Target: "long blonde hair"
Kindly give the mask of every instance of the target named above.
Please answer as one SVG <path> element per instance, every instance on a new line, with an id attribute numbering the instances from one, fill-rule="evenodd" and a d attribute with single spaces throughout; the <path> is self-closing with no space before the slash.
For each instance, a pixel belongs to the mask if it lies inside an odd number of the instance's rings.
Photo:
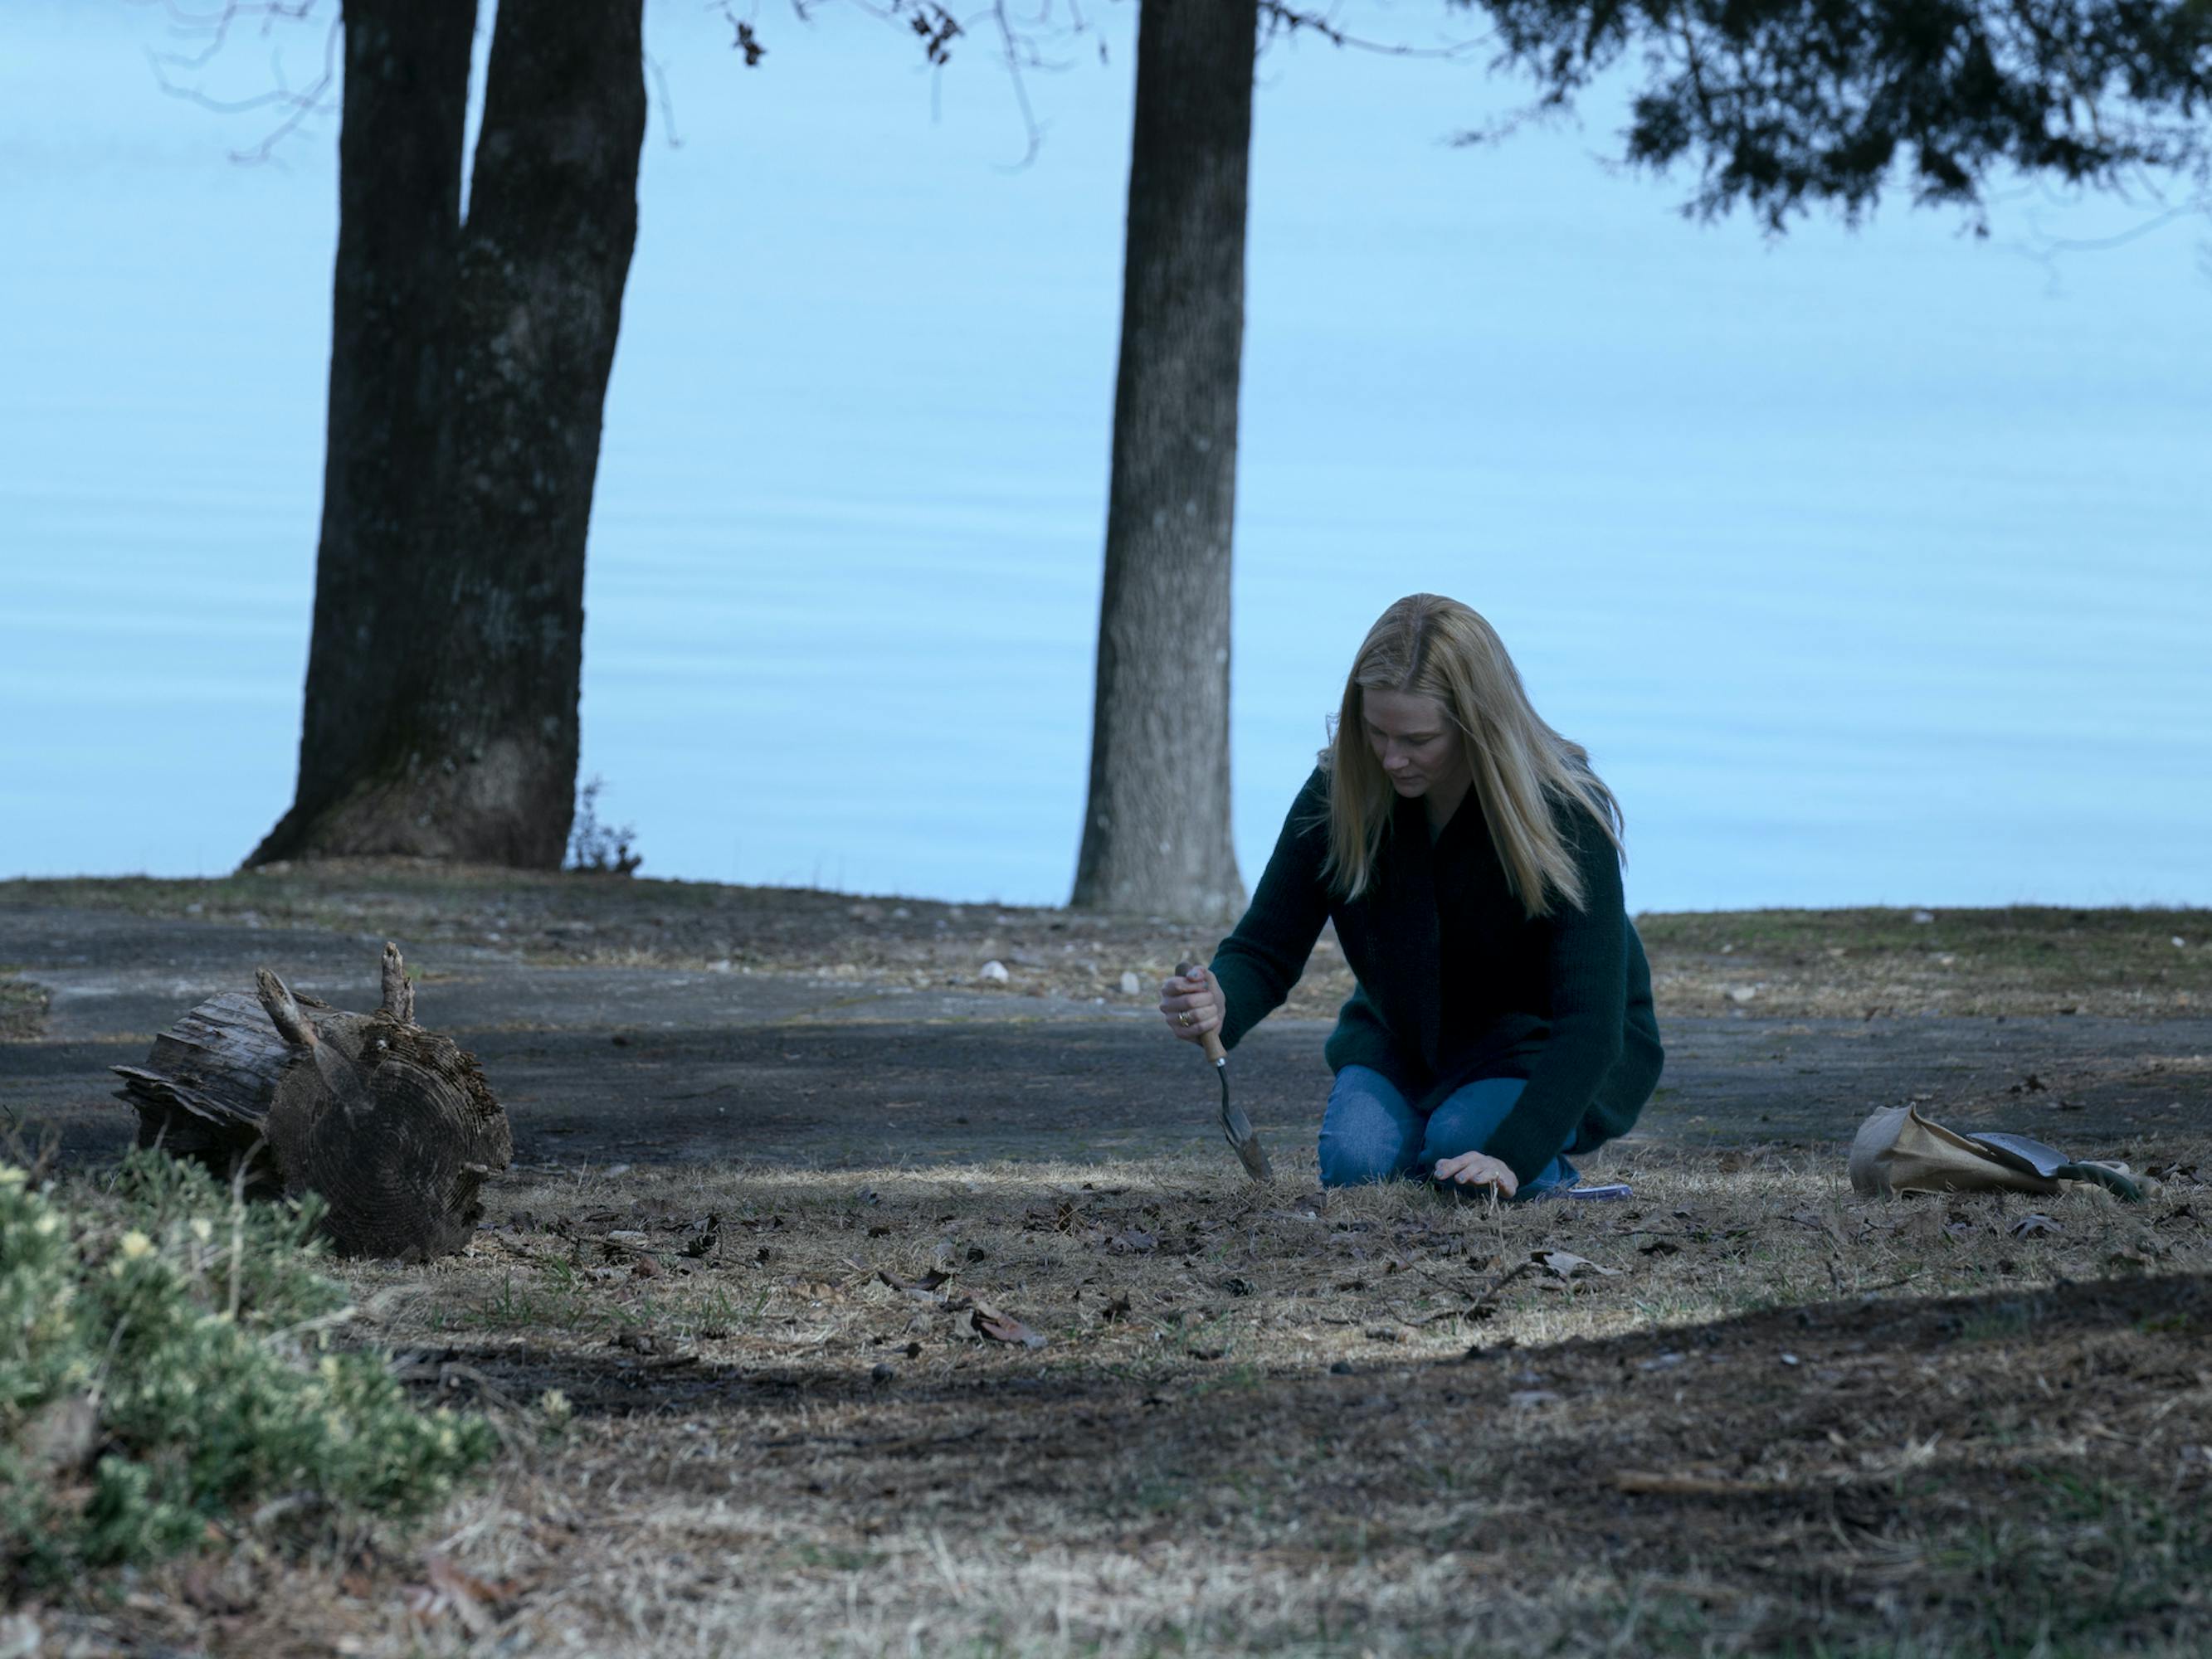
<path id="1" fill-rule="evenodd" d="M 1555 802 L 1585 808 L 1620 854 L 1621 816 L 1615 797 L 1592 770 L 1586 749 L 1562 737 L 1537 715 L 1503 642 L 1487 620 L 1463 604 L 1435 594 L 1416 593 L 1394 603 L 1370 629 L 1352 664 L 1329 745 L 1320 757 L 1329 772 L 1328 856 L 1324 867 L 1334 888 L 1346 899 L 1359 896 L 1372 878 L 1381 843 L 1391 821 L 1394 791 L 1367 739 L 1363 697 L 1370 689 L 1431 696 L 1442 705 L 1462 739 L 1473 776 L 1472 787 L 1509 884 L 1530 918 L 1550 915 L 1555 896 L 1580 909 L 1586 901 L 1584 882 L 1551 810 Z"/>

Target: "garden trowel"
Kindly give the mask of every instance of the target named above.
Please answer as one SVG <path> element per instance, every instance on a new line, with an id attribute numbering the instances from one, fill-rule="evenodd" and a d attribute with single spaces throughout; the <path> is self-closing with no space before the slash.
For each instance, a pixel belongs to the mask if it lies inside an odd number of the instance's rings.
<path id="1" fill-rule="evenodd" d="M 1220 1081 L 1221 1100 L 1218 1116 L 1225 1139 L 1240 1160 L 1249 1176 L 1255 1181 L 1269 1181 L 1272 1171 L 1267 1157 L 1248 1114 L 1231 1102 L 1227 1067 L 1227 1056 L 1217 1033 L 1208 1030 L 1200 1039 L 1206 1057 L 1212 1062 Z M 1195 963 L 1182 962 L 1176 966 L 1176 976 L 1187 978 L 1197 970 Z"/>
<path id="2" fill-rule="evenodd" d="M 1938 1124 L 1906 1105 L 1877 1111 L 1861 1126 L 1850 1154 L 1849 1174 L 1854 1189 L 1865 1196 L 1885 1196 L 1896 1190 L 1959 1191 L 2003 1189 L 2046 1194 L 2057 1192 L 2060 1181 L 2080 1181 L 2098 1184 L 2128 1203 L 2143 1200 L 2142 1184 L 2122 1165 L 2071 1158 L 2063 1151 L 2030 1137 L 2008 1133 L 1962 1133 Z"/>

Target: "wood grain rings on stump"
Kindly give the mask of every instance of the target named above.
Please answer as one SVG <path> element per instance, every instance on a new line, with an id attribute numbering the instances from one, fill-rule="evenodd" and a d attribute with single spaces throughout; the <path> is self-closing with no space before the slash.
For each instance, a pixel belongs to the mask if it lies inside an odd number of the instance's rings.
<path id="1" fill-rule="evenodd" d="M 225 993 L 191 1011 L 158 1040 L 146 1067 L 115 1067 L 125 1080 L 120 1094 L 140 1111 L 138 1142 L 199 1159 L 227 1179 L 243 1165 L 255 1196 L 319 1194 L 328 1206 L 323 1227 L 339 1253 L 417 1260 L 463 1249 L 481 1217 L 480 1187 L 512 1158 L 511 1127 L 473 1057 L 448 1038 L 414 1024 L 412 993 L 398 951 L 387 944 L 382 965 L 382 1004 L 374 1014 L 349 1013 L 295 994 L 266 968 L 257 973 L 257 997 Z"/>

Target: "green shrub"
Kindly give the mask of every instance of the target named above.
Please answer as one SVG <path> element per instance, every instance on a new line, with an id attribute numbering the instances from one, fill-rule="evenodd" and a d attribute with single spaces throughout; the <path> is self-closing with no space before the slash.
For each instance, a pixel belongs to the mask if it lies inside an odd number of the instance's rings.
<path id="1" fill-rule="evenodd" d="M 405 1516 L 436 1504 L 496 1448 L 495 1432 L 483 1419 L 416 1408 L 378 1353 L 331 1350 L 331 1339 L 350 1314 L 343 1288 L 319 1273 L 314 1205 L 243 1205 L 197 1168 L 153 1152 L 133 1152 L 111 1195 L 87 1194 L 73 1201 L 33 1186 L 23 1170 L 0 1164 L 0 1577 L 14 1586 L 57 1582 L 82 1569 L 150 1559 L 190 1547 L 242 1506 L 300 1494 L 323 1506 Z"/>

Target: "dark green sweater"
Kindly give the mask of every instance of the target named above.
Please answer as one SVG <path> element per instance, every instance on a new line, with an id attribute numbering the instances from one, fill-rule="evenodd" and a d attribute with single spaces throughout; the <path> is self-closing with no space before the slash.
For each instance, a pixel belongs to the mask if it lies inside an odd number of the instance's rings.
<path id="1" fill-rule="evenodd" d="M 1624 907 L 1619 863 L 1610 839 L 1580 805 L 1558 807 L 1559 822 L 1586 884 L 1583 909 L 1556 899 L 1553 915 L 1530 921 L 1509 888 L 1479 802 L 1472 793 L 1432 845 L 1419 799 L 1397 800 L 1366 891 L 1349 903 L 1333 892 L 1322 872 L 1328 850 L 1328 775 L 1318 768 L 1295 800 L 1249 908 L 1212 962 L 1227 1002 L 1223 1042 L 1229 1048 L 1283 1001 L 1301 975 L 1324 922 L 1331 920 L 1357 984 L 1324 1050 L 1332 1071 L 1356 1063 L 1378 1071 L 1426 1112 L 1462 1085 L 1483 1077 L 1522 1077 L 1528 1085 L 1488 1149 L 1526 1182 L 1565 1146 L 1586 1151 L 1632 1127 L 1656 1083 L 1662 1062 L 1645 955 Z"/>

